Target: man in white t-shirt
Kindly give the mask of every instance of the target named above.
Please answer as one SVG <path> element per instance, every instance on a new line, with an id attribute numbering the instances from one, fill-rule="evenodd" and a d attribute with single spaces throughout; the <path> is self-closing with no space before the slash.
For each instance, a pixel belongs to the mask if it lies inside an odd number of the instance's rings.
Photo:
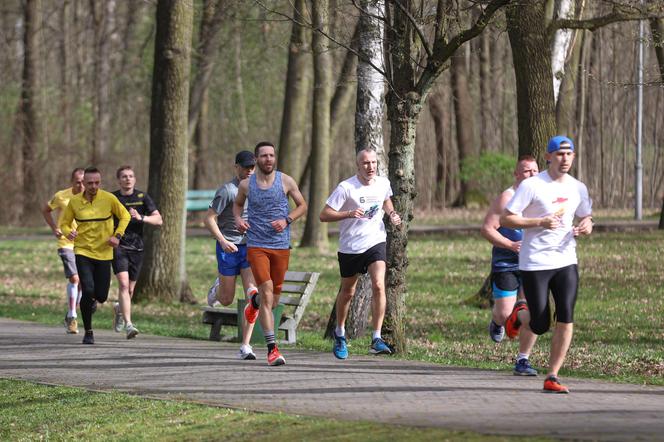
<path id="1" fill-rule="evenodd" d="M 386 233 L 382 215 L 386 212 L 391 223 L 396 226 L 401 225 L 401 218 L 394 209 L 391 199 L 392 192 L 389 179 L 377 175 L 377 159 L 376 152 L 372 150 L 360 150 L 356 156 L 357 171 L 356 175 L 341 182 L 326 201 L 326 205 L 320 214 L 320 221 L 327 222 L 340 221 L 340 235 L 338 256 L 341 278 L 341 287 L 336 300 L 336 316 L 337 322 L 334 335 L 335 339 L 333 354 L 339 359 L 346 359 L 348 355 L 345 333 L 345 325 L 352 297 L 354 296 L 359 274 L 369 273 L 372 284 L 372 322 L 373 332 L 370 352 L 374 354 L 391 354 L 391 349 L 381 338 L 381 329 L 385 313 Z"/>
<path id="2" fill-rule="evenodd" d="M 568 393 L 569 389 L 560 383 L 557 376 L 570 345 L 573 333 L 573 316 L 578 287 L 578 275 L 575 237 L 592 233 L 592 203 L 585 185 L 568 174 L 574 159 L 574 146 L 572 140 L 563 136 L 555 136 L 548 142 L 546 157 L 549 166 L 546 171 L 523 181 L 508 204 L 500 219 L 501 225 L 510 228 L 523 228 L 524 232 L 519 255 L 519 267 L 527 303 L 517 303 L 506 323 L 508 336 L 523 325 L 539 336 L 550 328 L 550 308 L 548 294 L 550 289 L 554 301 L 556 322 L 551 345 L 548 375 L 544 382 L 544 391 L 554 393 Z M 575 218 L 579 223 L 574 225 Z"/>

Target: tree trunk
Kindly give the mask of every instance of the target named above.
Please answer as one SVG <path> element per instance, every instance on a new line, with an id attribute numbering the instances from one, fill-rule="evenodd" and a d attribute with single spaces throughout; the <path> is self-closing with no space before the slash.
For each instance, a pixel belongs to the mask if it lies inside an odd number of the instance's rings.
<path id="1" fill-rule="evenodd" d="M 508 6 L 506 10 L 508 33 L 513 56 L 513 63 L 516 79 L 518 126 L 519 155 L 532 154 L 538 161 L 540 168 L 544 167 L 544 152 L 549 138 L 555 134 L 555 114 L 553 88 L 551 78 L 552 74 L 550 44 L 547 33 L 543 31 L 545 20 L 544 8 L 545 2 L 541 0 L 534 0 L 526 4 L 522 3 Z"/>
<path id="2" fill-rule="evenodd" d="M 156 299 L 171 301 L 185 298 L 190 292 L 186 279 L 184 256 L 185 246 L 185 195 L 187 183 L 187 140 L 190 63 L 193 20 L 193 0 L 162 0 L 157 4 L 155 45 L 150 132 L 150 160 L 148 192 L 155 200 L 163 216 L 164 222 L 160 229 L 146 228 L 146 243 L 144 265 L 136 290 L 137 299 Z"/>
<path id="3" fill-rule="evenodd" d="M 578 143 L 578 138 L 577 125 L 574 117 L 575 111 L 575 100 L 577 96 L 576 92 L 579 88 L 578 84 L 580 63 L 582 48 L 584 43 L 585 31 L 580 30 L 576 32 L 572 46 L 572 51 L 570 59 L 566 66 L 565 73 L 560 85 L 560 90 L 556 105 L 556 122 L 557 132 L 563 134 L 570 136 L 575 135 Z"/>
<path id="4" fill-rule="evenodd" d="M 327 224 L 319 222 L 318 216 L 324 205 L 329 190 L 330 132 L 330 106 L 332 93 L 331 74 L 331 58 L 328 39 L 320 32 L 327 33 L 329 26 L 328 20 L 329 4 L 327 0 L 312 0 L 313 25 L 319 32 L 314 31 L 313 35 L 314 71 L 314 84 L 311 161 L 311 180 L 309 188 L 309 206 L 302 241 L 302 246 L 314 247 L 324 251 L 328 246 Z"/>
<path id="5" fill-rule="evenodd" d="M 93 14 L 94 22 L 95 47 L 94 72 L 95 93 L 94 100 L 94 134 L 93 141 L 92 164 L 98 165 L 107 160 L 110 144 L 110 120 L 111 116 L 110 105 L 111 73 L 111 34 L 114 30 L 114 19 L 116 4 L 115 0 L 110 0 L 103 2 L 91 1 L 91 9 Z"/>
<path id="6" fill-rule="evenodd" d="M 194 167 L 192 185 L 192 189 L 202 189 L 207 175 L 207 165 L 208 161 L 207 156 L 209 149 L 209 94 L 207 89 L 203 95 L 195 131 L 194 140 L 195 151 L 193 157 L 193 165 Z"/>
<path id="7" fill-rule="evenodd" d="M 222 0 L 206 0 L 200 26 L 196 63 L 196 74 L 190 90 L 188 117 L 188 130 L 189 138 L 194 144 L 192 185 L 194 189 L 200 189 L 206 174 L 207 155 L 209 146 L 208 108 L 209 86 L 220 41 L 218 35 L 223 22 Z"/>
<path id="8" fill-rule="evenodd" d="M 447 158 L 445 146 L 445 135 L 448 131 L 449 127 L 446 128 L 446 114 L 444 108 L 444 100 L 437 94 L 430 96 L 428 102 L 430 111 L 434 125 L 436 149 L 436 163 L 434 200 L 437 208 L 446 208 L 446 190 L 445 192 L 446 184 Z"/>
<path id="9" fill-rule="evenodd" d="M 19 120 L 20 132 L 22 136 L 22 149 L 23 185 L 21 190 L 23 195 L 23 202 L 21 218 L 25 224 L 35 224 L 35 210 L 42 204 L 38 187 L 39 180 L 38 159 L 39 147 L 41 140 L 38 104 L 39 52 L 39 43 L 38 38 L 40 26 L 39 20 L 40 0 L 27 0 L 24 5 L 23 65 Z"/>
<path id="10" fill-rule="evenodd" d="M 384 98 L 384 77 L 372 65 L 377 66 L 383 69 L 383 30 L 382 21 L 373 17 L 385 16 L 385 4 L 383 0 L 362 0 L 361 9 L 367 13 L 361 15 L 358 27 L 358 49 L 361 56 L 357 68 L 357 88 L 355 122 L 355 153 L 368 149 L 376 150 L 378 161 L 378 175 L 387 176 L 387 171 L 383 135 L 383 120 L 385 103 Z M 372 296 L 372 287 L 371 280 L 368 274 L 362 274 L 359 278 L 345 325 L 348 337 L 353 338 L 361 336 L 365 333 L 368 321 L 368 317 Z M 332 337 L 331 331 L 336 324 L 336 308 L 333 308 L 326 332 L 326 336 Z"/>
<path id="11" fill-rule="evenodd" d="M 248 125 L 245 100 L 244 95 L 244 89 L 242 75 L 242 45 L 241 22 L 236 19 L 235 26 L 235 31 L 233 35 L 234 61 L 233 59 L 234 73 L 234 80 L 236 96 L 235 97 L 235 105 L 237 110 L 238 128 L 241 141 L 243 140 L 248 136 Z"/>
<path id="12" fill-rule="evenodd" d="M 466 65 L 465 57 L 461 56 L 452 57 L 451 67 L 452 89 L 454 102 L 458 155 L 459 164 L 462 168 L 465 159 L 471 157 L 475 151 L 474 146 L 473 107 L 467 80 L 468 76 Z M 461 184 L 461 190 L 455 205 L 464 207 L 467 203 L 467 198 L 470 187 L 470 181 L 462 179 Z"/>
<path id="13" fill-rule="evenodd" d="M 655 49 L 660 75 L 661 82 L 664 86 L 664 19 L 657 20 L 653 19 L 650 22 L 651 31 L 655 46 Z M 664 197 L 662 200 L 662 209 L 660 213 L 660 217 L 658 227 L 660 229 L 664 229 Z"/>
<path id="14" fill-rule="evenodd" d="M 61 28 L 60 43 L 59 50 L 60 54 L 61 98 L 61 111 L 63 126 L 63 141 L 66 146 L 72 146 L 73 142 L 73 136 L 71 112 L 72 107 L 71 102 L 73 94 L 71 94 L 71 71 L 72 67 L 71 62 L 71 29 L 69 16 L 71 12 L 71 4 L 70 0 L 63 0 L 61 4 L 60 15 L 59 20 Z"/>
<path id="15" fill-rule="evenodd" d="M 406 352 L 406 340 L 404 316 L 405 312 L 405 299 L 408 291 L 406 277 L 408 265 L 407 245 L 408 241 L 408 232 L 416 194 L 414 166 L 414 156 L 417 125 L 422 106 L 423 97 L 413 93 L 400 100 L 395 91 L 389 90 L 387 97 L 387 112 L 391 127 L 389 158 L 389 177 L 394 193 L 392 198 L 396 209 L 402 217 L 402 225 L 398 228 L 393 227 L 389 222 L 386 226 L 388 232 L 387 241 L 387 253 L 388 257 L 386 281 L 387 307 L 383 331 L 392 341 L 397 352 Z"/>
<path id="16" fill-rule="evenodd" d="M 296 178 L 301 175 L 303 167 L 303 155 L 304 149 L 307 109 L 311 79 L 310 76 L 308 35 L 310 34 L 307 27 L 300 24 L 304 22 L 305 0 L 295 0 L 293 8 L 293 20 L 289 47 L 289 51 L 284 100 L 278 154 L 278 164 L 280 170 Z"/>
<path id="17" fill-rule="evenodd" d="M 197 48 L 196 71 L 196 75 L 192 84 L 190 94 L 188 117 L 188 132 L 190 137 L 194 135 L 196 124 L 199 120 L 199 115 L 209 86 L 217 52 L 220 44 L 219 32 L 223 23 L 222 0 L 206 0 L 204 6 L 203 15 L 201 19 L 199 44 Z"/>
<path id="18" fill-rule="evenodd" d="M 493 127 L 492 121 L 493 99 L 495 92 L 492 87 L 492 83 L 494 82 L 493 73 L 491 68 L 490 37 L 488 32 L 483 32 L 480 38 L 480 50 L 479 54 L 480 74 L 480 122 L 480 152 L 485 152 L 489 150 L 496 150 L 497 147 L 493 141 L 496 139 L 496 133 Z"/>
<path id="19" fill-rule="evenodd" d="M 554 102 L 558 103 L 559 92 L 565 73 L 565 64 L 570 45 L 572 44 L 573 34 L 574 31 L 570 29 L 558 29 L 555 33 L 552 44 L 551 56 L 552 60 L 553 89 L 554 91 Z M 573 18 L 574 14 L 574 0 L 559 0 L 557 9 L 555 14 L 557 18 Z"/>

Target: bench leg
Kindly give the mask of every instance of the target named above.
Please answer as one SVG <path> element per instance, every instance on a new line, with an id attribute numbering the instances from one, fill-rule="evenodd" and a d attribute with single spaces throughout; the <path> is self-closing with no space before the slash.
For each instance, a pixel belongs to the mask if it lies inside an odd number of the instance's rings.
<path id="1" fill-rule="evenodd" d="M 295 344 L 296 342 L 296 332 L 295 328 L 286 328 L 288 329 L 284 329 L 285 335 L 285 342 L 289 344 Z"/>
<path id="2" fill-rule="evenodd" d="M 209 340 L 214 341 L 221 341 L 221 337 L 220 333 L 222 324 L 221 318 L 220 320 L 215 321 L 215 323 L 211 325 L 210 335 L 209 336 Z"/>

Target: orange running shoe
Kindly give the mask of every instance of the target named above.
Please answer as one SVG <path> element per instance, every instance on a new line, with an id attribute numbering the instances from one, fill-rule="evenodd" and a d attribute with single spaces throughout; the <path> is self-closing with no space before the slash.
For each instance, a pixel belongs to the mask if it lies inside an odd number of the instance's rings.
<path id="1" fill-rule="evenodd" d="M 518 337 L 520 328 L 522 324 L 518 318 L 518 312 L 522 310 L 527 310 L 527 306 L 526 301 L 521 301 L 515 302 L 515 304 L 511 313 L 506 320 L 505 325 L 505 330 L 507 335 L 509 339 L 514 339 Z"/>
<path id="2" fill-rule="evenodd" d="M 550 375 L 545 379 L 543 389 L 544 393 L 568 394 L 569 390 L 567 386 L 560 384 L 559 380 L 555 375 Z"/>
<path id="3" fill-rule="evenodd" d="M 255 308 L 250 298 L 245 306 L 244 311 L 244 315 L 246 319 L 246 320 L 249 324 L 253 324 L 255 323 L 259 313 L 259 309 Z"/>
<path id="4" fill-rule="evenodd" d="M 286 364 L 285 363 L 285 359 L 280 353 L 276 345 L 272 351 L 268 353 L 267 359 L 268 361 L 268 365 L 273 366 L 277 366 Z"/>

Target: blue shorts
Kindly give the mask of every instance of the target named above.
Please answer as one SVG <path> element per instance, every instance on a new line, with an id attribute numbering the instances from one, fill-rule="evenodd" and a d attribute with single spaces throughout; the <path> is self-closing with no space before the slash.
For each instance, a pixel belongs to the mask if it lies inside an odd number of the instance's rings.
<path id="1" fill-rule="evenodd" d="M 519 271 L 508 271 L 504 272 L 495 272 L 491 275 L 493 298 L 498 299 L 507 297 L 516 296 L 521 284 L 521 276 Z"/>
<path id="2" fill-rule="evenodd" d="M 216 254 L 219 274 L 226 276 L 235 276 L 240 275 L 241 270 L 249 267 L 250 265 L 247 259 L 247 248 L 246 244 L 240 245 L 236 245 L 239 251 L 232 253 L 224 252 L 218 241 L 216 244 Z"/>

